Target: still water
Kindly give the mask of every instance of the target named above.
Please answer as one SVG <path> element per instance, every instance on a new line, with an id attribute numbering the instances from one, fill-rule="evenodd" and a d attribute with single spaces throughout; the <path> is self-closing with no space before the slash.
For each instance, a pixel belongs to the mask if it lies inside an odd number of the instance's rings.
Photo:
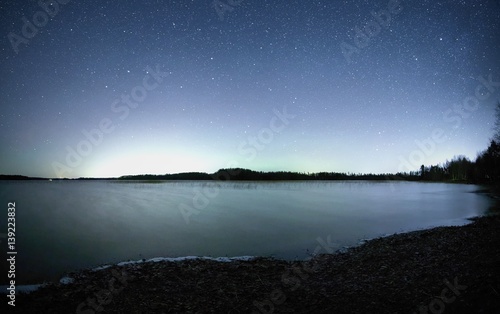
<path id="1" fill-rule="evenodd" d="M 57 280 L 64 272 L 121 261 L 155 257 L 202 256 L 230 256 L 255 255 L 291 259 L 304 259 L 315 251 L 321 253 L 357 244 L 362 239 L 435 226 L 465 224 L 465 218 L 487 214 L 493 203 L 486 195 L 474 193 L 480 186 L 437 183 L 344 181 L 282 182 L 217 182 L 186 181 L 150 183 L 145 182 L 89 181 L 0 181 L 0 199 L 5 210 L 0 216 L 1 232 L 7 231 L 7 202 L 16 201 L 16 284 L 40 283 L 46 280 Z M 3 259 L 0 284 L 7 284 L 6 237 L 1 239 Z"/>

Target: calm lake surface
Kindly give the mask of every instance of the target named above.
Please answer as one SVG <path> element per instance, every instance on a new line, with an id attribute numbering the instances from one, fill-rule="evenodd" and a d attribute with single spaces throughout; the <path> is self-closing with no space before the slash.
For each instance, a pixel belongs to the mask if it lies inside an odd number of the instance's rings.
<path id="1" fill-rule="evenodd" d="M 0 196 L 4 209 L 0 216 L 1 232 L 5 232 L 7 224 L 7 202 L 16 201 L 16 284 L 40 283 L 46 280 L 56 280 L 65 272 L 109 263 L 155 257 L 260 255 L 289 259 L 305 259 L 318 248 L 320 253 L 358 244 L 360 240 L 398 232 L 415 230 L 435 226 L 465 224 L 465 218 L 487 214 L 493 203 L 487 196 L 473 192 L 481 188 L 473 185 L 403 182 L 332 181 L 294 182 L 212 182 L 190 181 L 150 183 L 140 182 L 94 181 L 0 181 Z M 7 265 L 2 257 L 2 274 L 0 284 L 7 284 Z M 194 211 L 187 221 L 180 209 L 180 204 L 185 211 Z M 2 255 L 6 257 L 6 239 L 2 237 Z M 332 249 L 327 246 L 328 242 L 336 244 Z"/>

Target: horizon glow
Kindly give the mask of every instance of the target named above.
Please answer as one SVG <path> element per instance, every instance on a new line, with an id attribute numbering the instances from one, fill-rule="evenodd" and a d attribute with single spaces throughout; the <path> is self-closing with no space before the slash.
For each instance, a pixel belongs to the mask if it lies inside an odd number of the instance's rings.
<path id="1" fill-rule="evenodd" d="M 418 170 L 421 165 L 441 164 L 459 154 L 472 160 L 487 147 L 493 133 L 494 109 L 500 98 L 500 37 L 500 5 L 498 1 L 442 2 L 375 1 L 331 2 L 270 1 L 233 3 L 232 10 L 215 9 L 212 1 L 196 3 L 170 1 L 162 4 L 148 0 L 140 3 L 119 3 L 96 1 L 59 3 L 48 7 L 32 2 L 14 2 L 2 5 L 0 27 L 4 36 L 0 49 L 0 145 L 2 153 L 0 173 L 45 177 L 116 177 L 124 175 L 193 172 L 213 173 L 219 169 L 236 167 L 262 171 L 389 173 Z"/>

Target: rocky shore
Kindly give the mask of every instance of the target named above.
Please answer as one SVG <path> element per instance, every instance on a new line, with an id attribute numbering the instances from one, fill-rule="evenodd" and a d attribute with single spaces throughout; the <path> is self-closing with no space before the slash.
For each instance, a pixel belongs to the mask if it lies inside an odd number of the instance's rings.
<path id="1" fill-rule="evenodd" d="M 227 262 L 199 259 L 190 259 L 178 262 L 158 262 L 132 263 L 120 266 L 116 265 L 100 270 L 86 270 L 68 275 L 75 280 L 71 283 L 50 284 L 28 295 L 18 294 L 15 309 L 7 305 L 7 299 L 2 304 L 10 311 L 5 313 L 265 313 L 500 313 L 500 216 L 475 218 L 473 223 L 458 227 L 442 227 L 379 238 L 341 253 L 320 255 L 308 261 L 286 261 L 267 258 L 259 258 Z"/>

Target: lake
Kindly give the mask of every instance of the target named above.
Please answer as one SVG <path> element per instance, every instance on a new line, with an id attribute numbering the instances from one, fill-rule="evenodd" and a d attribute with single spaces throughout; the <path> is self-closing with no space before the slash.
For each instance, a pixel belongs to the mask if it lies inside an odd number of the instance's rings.
<path id="1" fill-rule="evenodd" d="M 7 224 L 7 202 L 16 201 L 16 284 L 40 283 L 46 280 L 56 280 L 65 272 L 109 263 L 155 257 L 204 256 L 231 256 L 254 255 L 291 259 L 305 259 L 313 253 L 325 253 L 358 244 L 360 240 L 400 232 L 436 226 L 465 224 L 468 217 L 487 214 L 493 202 L 485 194 L 473 193 L 481 187 L 473 185 L 433 183 L 353 181 L 245 182 L 167 181 L 155 183 L 128 181 L 0 181 L 0 198 L 5 209 L 0 217 L 3 233 Z M 1 284 L 7 284 L 7 265 L 3 257 Z M 6 257 L 6 238 L 1 238 L 4 257 Z"/>

